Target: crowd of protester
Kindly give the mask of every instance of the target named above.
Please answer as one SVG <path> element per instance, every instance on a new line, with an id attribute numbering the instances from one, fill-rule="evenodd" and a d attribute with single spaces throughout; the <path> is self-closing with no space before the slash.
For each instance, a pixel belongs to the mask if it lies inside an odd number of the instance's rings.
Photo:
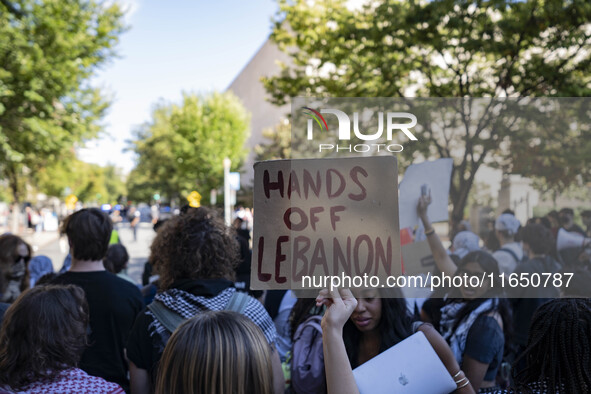
<path id="1" fill-rule="evenodd" d="M 124 393 L 358 393 L 352 370 L 419 331 L 423 333 L 462 393 L 591 393 L 591 303 L 589 299 L 591 211 L 581 213 L 584 229 L 574 223 L 574 210 L 567 208 L 521 224 L 510 210 L 498 216 L 491 236 L 483 241 L 460 219 L 452 229 L 450 248 L 446 248 L 426 214 L 432 199 L 427 194 L 419 199 L 417 211 L 438 272 L 452 276 L 493 274 L 482 286 L 439 289 L 427 299 L 405 299 L 399 289 L 366 289 L 357 293 L 346 289 L 321 291 L 317 298 L 296 298 L 292 291 L 249 292 L 251 217 L 242 213 L 229 228 L 214 210 L 186 207 L 177 215 L 157 223 L 142 286 L 138 285 L 125 273 L 130 257 L 113 230 L 113 220 L 98 208 L 82 209 L 67 217 L 62 226 L 70 247 L 67 270 L 56 274 L 47 256 L 33 256 L 32 248 L 20 237 L 10 234 L 0 235 L 0 392 Z M 572 287 L 503 287 L 496 283 L 503 275 L 574 272 Z"/>

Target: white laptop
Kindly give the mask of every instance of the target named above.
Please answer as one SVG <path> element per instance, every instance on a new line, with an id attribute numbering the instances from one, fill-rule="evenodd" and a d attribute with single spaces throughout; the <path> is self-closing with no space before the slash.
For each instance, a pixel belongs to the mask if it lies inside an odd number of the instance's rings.
<path id="1" fill-rule="evenodd" d="M 423 333 L 419 331 L 406 339 L 353 370 L 354 376 L 361 394 L 447 394 L 452 392 L 458 387 L 452 378 Z"/>

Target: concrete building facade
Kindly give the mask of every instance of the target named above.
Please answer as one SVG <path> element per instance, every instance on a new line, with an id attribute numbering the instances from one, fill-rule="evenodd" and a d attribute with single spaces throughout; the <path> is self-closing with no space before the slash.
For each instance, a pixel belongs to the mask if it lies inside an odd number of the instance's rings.
<path id="1" fill-rule="evenodd" d="M 254 161 L 254 146 L 266 143 L 262 135 L 263 130 L 277 125 L 290 111 L 290 105 L 279 107 L 274 105 L 269 102 L 267 93 L 260 78 L 276 75 L 280 72 L 279 62 L 289 63 L 289 57 L 281 51 L 268 39 L 233 81 L 227 89 L 241 99 L 245 107 L 251 114 L 251 134 L 246 144 L 249 152 L 248 156 L 244 165 L 241 181 L 242 186 L 252 186 L 254 175 L 253 169 Z"/>

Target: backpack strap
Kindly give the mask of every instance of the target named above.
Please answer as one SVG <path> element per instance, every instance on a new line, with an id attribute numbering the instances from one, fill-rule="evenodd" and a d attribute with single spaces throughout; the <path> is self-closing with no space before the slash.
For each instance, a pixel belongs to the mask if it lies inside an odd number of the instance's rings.
<path id="1" fill-rule="evenodd" d="M 497 250 L 499 251 L 503 251 L 507 253 L 513 257 L 513 258 L 516 262 L 520 262 L 520 259 L 519 259 L 514 251 L 510 249 L 506 248 L 501 248 Z"/>
<path id="2" fill-rule="evenodd" d="M 177 313 L 171 310 L 158 300 L 154 300 L 152 303 L 147 306 L 148 308 L 166 329 L 170 332 L 174 332 L 179 325 L 183 323 L 186 319 Z"/>
<path id="3" fill-rule="evenodd" d="M 247 305 L 250 300 L 250 298 L 247 293 L 241 292 L 236 290 L 232 295 L 224 309 L 229 311 L 233 311 L 242 314 L 246 308 Z"/>
<path id="4" fill-rule="evenodd" d="M 170 332 L 174 332 L 179 325 L 183 323 L 186 319 L 177 313 L 169 309 L 162 302 L 155 300 L 150 305 L 149 303 L 148 308 L 166 329 Z M 247 305 L 250 300 L 248 294 L 242 292 L 236 291 L 230 298 L 224 310 L 233 311 L 242 314 L 246 308 Z"/>
<path id="5" fill-rule="evenodd" d="M 322 329 L 321 324 L 322 317 L 318 315 L 313 315 L 308 318 L 297 327 L 296 332 L 294 336 L 294 343 L 302 336 L 304 329 L 310 327 L 314 328 L 318 332 L 322 333 Z"/>

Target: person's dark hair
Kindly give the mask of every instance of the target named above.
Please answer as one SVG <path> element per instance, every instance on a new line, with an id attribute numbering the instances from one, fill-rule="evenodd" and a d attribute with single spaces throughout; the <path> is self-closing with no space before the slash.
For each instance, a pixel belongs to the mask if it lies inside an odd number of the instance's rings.
<path id="1" fill-rule="evenodd" d="M 32 249 L 30 245 L 21 238 L 12 234 L 4 234 L 0 236 L 0 294 L 5 292 L 9 282 L 13 278 L 15 262 L 20 258 L 18 247 L 22 244 L 26 246 L 27 250 L 27 256 L 24 260 L 26 266 L 32 257 Z M 24 277 L 23 275 L 20 290 L 23 291 L 29 286 L 29 279 L 28 270 L 25 270 Z"/>
<path id="2" fill-rule="evenodd" d="M 158 232 L 159 228 L 165 223 L 166 223 L 168 219 L 158 219 L 154 225 L 153 226 L 153 230 L 156 232 Z"/>
<path id="3" fill-rule="evenodd" d="M 35 284 L 35 287 L 38 287 L 44 285 L 50 284 L 54 278 L 55 278 L 60 275 L 59 274 L 54 272 L 50 272 L 52 273 L 48 273 L 40 277 Z"/>
<path id="4" fill-rule="evenodd" d="M 521 232 L 521 241 L 525 244 L 527 244 L 534 254 L 540 254 L 545 255 L 550 253 L 555 242 L 555 240 L 550 229 L 541 224 L 527 224 Z"/>
<path id="5" fill-rule="evenodd" d="M 563 208 L 559 211 L 559 215 L 562 214 L 567 214 L 573 216 L 574 216 L 574 210 L 570 208 L 566 207 L 564 208 Z"/>
<path id="6" fill-rule="evenodd" d="M 77 366 L 83 351 L 87 344 L 88 309 L 84 292 L 81 288 L 73 285 L 47 285 L 35 287 L 23 293 L 6 311 L 0 332 L 0 384 L 18 391 L 27 385 L 42 380 L 50 380 L 56 377 L 60 371 Z"/>
<path id="7" fill-rule="evenodd" d="M 555 210 L 551 210 L 553 211 L 548 212 L 546 216 L 549 217 L 551 217 L 554 218 L 557 222 L 559 218 L 559 215 L 557 211 Z"/>
<path id="8" fill-rule="evenodd" d="M 504 209 L 506 210 L 502 211 L 502 214 L 510 214 L 514 216 L 515 216 L 515 212 L 512 210 L 508 208 L 509 209 Z"/>
<path id="9" fill-rule="evenodd" d="M 584 218 L 591 217 L 591 210 L 585 210 L 581 212 L 581 217 Z"/>
<path id="10" fill-rule="evenodd" d="M 151 255 L 150 259 L 156 272 L 160 275 L 160 285 L 162 290 L 168 289 L 178 279 L 206 279 L 223 278 L 234 281 L 235 268 L 239 262 L 238 244 L 233 233 L 214 212 L 205 207 L 189 209 L 186 213 L 169 219 L 159 230 L 151 246 Z"/>
<path id="11" fill-rule="evenodd" d="M 323 309 L 322 307 L 316 307 L 316 298 L 299 298 L 294 305 L 289 316 L 290 334 L 292 342 L 297 329 L 300 324 L 301 324 L 310 317 L 314 315 L 320 315 Z"/>
<path id="12" fill-rule="evenodd" d="M 114 244 L 109 246 L 103 262 L 106 270 L 115 274 L 116 274 L 122 271 L 129 260 L 129 255 L 124 245 L 118 244 Z"/>
<path id="13" fill-rule="evenodd" d="M 489 250 L 493 252 L 501 248 L 500 242 L 496 235 L 495 231 L 489 231 L 484 240 L 485 247 Z M 501 233 L 505 238 L 513 237 L 513 233 L 509 235 L 509 232 L 506 230 L 502 230 Z"/>
<path id="14" fill-rule="evenodd" d="M 185 215 L 185 214 L 193 212 L 195 210 L 197 210 L 201 207 L 192 207 L 188 204 L 185 204 L 180 208 L 179 213 L 181 215 Z"/>
<path id="15" fill-rule="evenodd" d="M 526 225 L 531 225 L 538 224 L 542 225 L 550 230 L 552 229 L 552 226 L 550 220 L 547 216 L 543 216 L 545 217 L 533 217 L 527 220 Z"/>
<path id="16" fill-rule="evenodd" d="M 108 249 L 111 233 L 113 228 L 112 223 L 108 215 L 99 209 L 95 208 L 87 208 L 76 212 L 67 217 L 63 224 L 62 232 L 67 235 L 72 251 L 73 258 L 84 261 L 95 261 L 103 259 Z"/>
<path id="17" fill-rule="evenodd" d="M 543 216 L 545 217 L 540 217 L 536 219 L 536 223 L 539 224 L 543 225 L 545 227 L 550 230 L 552 229 L 552 226 L 550 221 L 547 217 Z"/>
<path id="18" fill-rule="evenodd" d="M 458 289 L 454 289 L 453 296 L 446 301 L 446 304 L 461 302 L 465 302 L 465 304 L 458 312 L 454 319 L 452 330 L 454 333 L 463 321 L 475 310 L 490 298 L 497 298 L 486 311 L 482 311 L 481 315 L 486 315 L 494 311 L 498 312 L 503 323 L 503 330 L 505 337 L 505 351 L 508 352 L 511 346 L 511 340 L 513 332 L 512 325 L 512 309 L 507 299 L 502 296 L 502 286 L 496 281 L 499 276 L 499 270 L 497 261 L 490 253 L 483 251 L 474 251 L 467 254 L 461 261 L 455 275 L 463 275 L 463 267 L 470 263 L 477 263 L 487 275 L 493 273 L 493 284 L 487 293 L 481 298 L 475 298 L 466 302 L 459 297 L 460 293 Z"/>
<path id="19" fill-rule="evenodd" d="M 399 289 L 388 289 L 389 296 L 393 295 L 392 290 L 399 294 L 396 298 L 382 298 L 381 318 L 378 326 L 380 337 L 380 353 L 384 351 L 405 339 L 412 334 L 412 323 L 413 319 L 408 310 L 406 302 Z M 349 319 L 346 323 L 343 329 L 343 338 L 350 363 L 353 369 L 358 366 L 358 358 L 360 342 L 362 334 L 356 327 L 353 322 Z"/>
<path id="20" fill-rule="evenodd" d="M 492 273 L 495 281 L 485 296 L 487 298 L 496 297 L 500 295 L 502 291 L 501 285 L 496 282 L 498 279 L 500 271 L 496 259 L 488 252 L 481 250 L 469 252 L 457 263 L 457 270 L 455 275 L 463 275 L 465 266 L 470 263 L 477 263 L 487 275 Z M 459 296 L 460 294 L 459 289 L 454 287 L 452 290 L 458 290 L 452 295 Z"/>
<path id="21" fill-rule="evenodd" d="M 591 289 L 589 285 L 591 282 L 591 272 L 588 268 L 588 262 L 583 264 L 571 265 L 571 266 L 562 270 L 562 273 L 573 273 L 570 282 L 564 282 L 561 288 L 562 294 L 566 297 L 578 297 L 587 298 L 591 297 Z"/>
<path id="22" fill-rule="evenodd" d="M 528 393 L 532 392 L 528 385 L 538 382 L 546 385 L 548 394 L 563 393 L 582 393 L 591 392 L 591 299 L 564 298 L 550 301 L 539 307 L 533 317 L 528 336 L 528 345 L 515 363 L 525 358 L 526 367 L 514 375 L 515 387 L 521 392 Z"/>
<path id="23" fill-rule="evenodd" d="M 441 309 L 445 304 L 446 300 L 438 296 L 438 297 L 430 296 L 423 304 L 421 308 L 421 313 L 426 315 L 426 319 L 420 319 L 432 324 L 434 328 L 438 331 L 440 330 L 441 313 Z"/>

